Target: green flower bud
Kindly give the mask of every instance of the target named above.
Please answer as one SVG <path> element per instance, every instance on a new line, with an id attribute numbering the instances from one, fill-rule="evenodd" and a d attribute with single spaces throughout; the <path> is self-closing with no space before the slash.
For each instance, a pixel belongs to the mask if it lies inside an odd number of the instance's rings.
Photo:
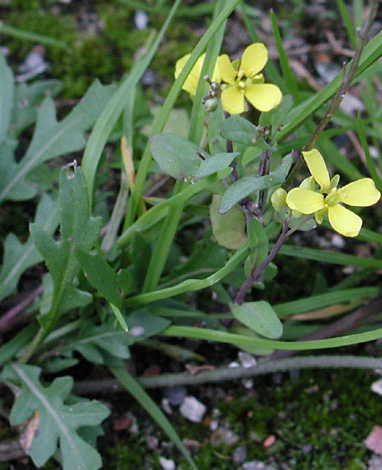
<path id="1" fill-rule="evenodd" d="M 211 99 L 213 98 L 209 99 L 204 103 L 204 108 L 206 112 L 212 112 L 216 110 L 218 105 L 218 101 L 215 99 Z"/>
<path id="2" fill-rule="evenodd" d="M 286 200 L 287 192 L 282 188 L 278 188 L 278 189 L 274 191 L 271 197 L 271 201 L 272 205 L 276 211 L 279 211 L 286 207 Z"/>

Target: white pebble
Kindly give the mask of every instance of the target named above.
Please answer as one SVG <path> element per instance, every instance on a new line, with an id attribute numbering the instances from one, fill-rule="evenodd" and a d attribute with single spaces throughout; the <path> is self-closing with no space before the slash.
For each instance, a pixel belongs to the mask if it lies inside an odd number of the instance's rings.
<path id="1" fill-rule="evenodd" d="M 159 462 L 163 470 L 175 470 L 175 464 L 173 460 L 167 459 L 163 457 L 159 457 Z"/>
<path id="2" fill-rule="evenodd" d="M 186 396 L 183 401 L 179 409 L 180 413 L 187 419 L 193 422 L 201 422 L 202 418 L 206 411 L 206 406 L 199 401 L 194 397 L 190 396 Z"/>

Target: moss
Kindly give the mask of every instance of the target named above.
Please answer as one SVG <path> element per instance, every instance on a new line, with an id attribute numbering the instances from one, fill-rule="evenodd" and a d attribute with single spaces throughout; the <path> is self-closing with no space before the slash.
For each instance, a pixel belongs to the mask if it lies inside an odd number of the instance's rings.
<path id="1" fill-rule="evenodd" d="M 171 417 L 171 421 L 182 439 L 194 439 L 203 445 L 192 452 L 199 470 L 232 470 L 232 453 L 235 447 L 245 445 L 247 449 L 246 461 L 259 460 L 269 464 L 283 465 L 302 470 L 342 469 L 357 470 L 364 469 L 372 454 L 364 447 L 364 441 L 374 424 L 381 424 L 382 402 L 379 396 L 370 391 L 371 376 L 361 371 L 344 370 L 334 371 L 303 371 L 299 376 L 286 373 L 278 376 L 277 385 L 271 376 L 256 378 L 255 389 L 249 392 L 242 389 L 224 387 L 228 395 L 235 398 L 210 404 L 209 409 L 215 407 L 220 410 L 221 424 L 225 421 L 229 427 L 240 438 L 234 446 L 222 445 L 215 447 L 209 441 L 211 433 L 207 424 L 197 424 L 188 422 L 176 414 Z M 104 459 L 105 468 L 124 470 L 132 468 L 159 468 L 157 464 L 158 454 L 147 449 L 144 439 L 128 433 L 123 439 L 118 439 L 113 447 L 109 448 Z M 180 455 L 177 449 L 172 444 L 167 448 L 165 456 L 174 460 L 178 468 L 189 470 L 189 466 Z M 276 443 L 267 450 L 261 443 L 271 434 L 275 435 Z M 161 442 L 169 439 L 158 430 L 154 432 Z"/>
<path id="2" fill-rule="evenodd" d="M 121 5 L 113 5 L 99 1 L 92 6 L 96 14 L 98 31 L 96 33 L 78 32 L 77 22 L 82 16 L 81 3 L 72 11 L 67 11 L 58 15 L 51 12 L 44 2 L 36 0 L 28 0 L 29 8 L 23 8 L 15 1 L 15 8 L 1 10 L 4 23 L 29 32 L 35 32 L 65 42 L 68 46 L 65 50 L 47 45 L 45 59 L 49 64 L 49 74 L 53 77 L 62 80 L 64 84 L 63 98 L 77 98 L 83 96 L 89 85 L 97 78 L 106 83 L 119 80 L 123 74 L 130 70 L 136 58 L 137 51 L 144 46 L 154 27 L 157 32 L 165 19 L 153 14 L 149 18 L 149 28 L 137 31 L 134 27 L 134 9 Z M 159 79 L 159 91 L 164 96 L 173 77 L 174 64 L 179 57 L 191 51 L 198 38 L 192 30 L 188 19 L 184 18 L 173 22 L 160 46 L 152 67 Z M 11 37 L 5 35 L 4 42 L 10 50 L 10 60 L 21 63 L 31 48 L 31 42 Z"/>

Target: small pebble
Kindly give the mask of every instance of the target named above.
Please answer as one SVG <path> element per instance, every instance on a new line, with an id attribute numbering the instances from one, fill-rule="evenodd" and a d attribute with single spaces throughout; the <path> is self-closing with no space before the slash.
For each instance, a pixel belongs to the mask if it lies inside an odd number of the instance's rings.
<path id="1" fill-rule="evenodd" d="M 371 388 L 372 391 L 382 396 L 382 379 L 380 379 L 372 383 Z"/>
<path id="2" fill-rule="evenodd" d="M 382 470 L 382 457 L 375 455 L 369 460 L 368 465 L 368 470 Z"/>
<path id="3" fill-rule="evenodd" d="M 146 437 L 146 441 L 147 447 L 151 450 L 155 450 L 158 448 L 159 442 L 158 438 L 156 438 L 156 437 L 151 435 Z"/>
<path id="4" fill-rule="evenodd" d="M 137 325 L 137 326 L 132 327 L 129 331 L 129 332 L 132 337 L 136 337 L 140 336 L 144 334 L 145 330 L 142 326 Z"/>
<path id="5" fill-rule="evenodd" d="M 175 464 L 173 460 L 167 459 L 163 457 L 159 457 L 159 462 L 163 470 L 175 470 Z"/>
<path id="6" fill-rule="evenodd" d="M 238 357 L 242 367 L 247 368 L 253 367 L 257 365 L 257 362 L 255 358 L 251 354 L 244 352 L 240 351 L 238 354 Z"/>
<path id="7" fill-rule="evenodd" d="M 185 397 L 187 392 L 185 387 L 181 386 L 173 386 L 175 387 L 170 387 L 166 389 L 166 396 L 168 399 L 171 405 L 176 406 L 177 406 L 181 404 Z"/>
<path id="8" fill-rule="evenodd" d="M 161 406 L 163 410 L 164 410 L 166 414 L 171 415 L 172 413 L 172 409 L 169 400 L 167 398 L 163 398 L 161 402 Z"/>
<path id="9" fill-rule="evenodd" d="M 258 461 L 250 461 L 252 462 L 247 462 L 242 465 L 239 469 L 240 470 L 277 470 L 275 467 L 266 465 L 262 462 Z"/>
<path id="10" fill-rule="evenodd" d="M 143 30 L 147 28 L 148 22 L 148 16 L 145 12 L 141 10 L 137 10 L 135 14 L 134 21 L 135 25 L 138 30 Z"/>
<path id="11" fill-rule="evenodd" d="M 302 447 L 302 452 L 303 454 L 307 454 L 311 452 L 312 448 L 312 445 L 308 444 L 307 444 Z"/>
<path id="12" fill-rule="evenodd" d="M 336 247 L 337 248 L 341 248 L 341 249 L 345 247 L 346 243 L 344 239 L 341 235 L 337 234 L 333 234 L 331 241 L 332 246 Z"/>
<path id="13" fill-rule="evenodd" d="M 206 411 L 206 406 L 194 397 L 190 396 L 186 396 L 183 401 L 179 409 L 179 410 L 183 417 L 184 417 L 190 421 L 195 422 L 201 422 L 202 418 Z"/>
<path id="14" fill-rule="evenodd" d="M 237 447 L 233 452 L 232 457 L 233 461 L 235 464 L 239 464 L 243 463 L 246 458 L 247 454 L 247 451 L 245 446 L 239 446 L 241 447 Z"/>
<path id="15" fill-rule="evenodd" d="M 219 427 L 218 429 L 211 434 L 210 440 L 211 444 L 215 446 L 219 446 L 223 444 L 225 444 L 229 446 L 235 444 L 239 439 L 240 438 L 229 429 L 223 427 Z"/>

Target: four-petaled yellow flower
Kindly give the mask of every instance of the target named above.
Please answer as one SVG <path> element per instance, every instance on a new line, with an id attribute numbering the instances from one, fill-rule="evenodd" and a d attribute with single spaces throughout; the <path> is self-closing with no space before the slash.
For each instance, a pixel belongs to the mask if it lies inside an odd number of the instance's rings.
<path id="1" fill-rule="evenodd" d="M 195 96 L 197 87 L 199 80 L 205 57 L 205 53 L 203 53 L 197 60 L 183 84 L 182 89 L 189 93 L 191 97 Z M 191 54 L 187 54 L 181 58 L 176 62 L 174 75 L 176 79 L 181 72 L 185 65 Z M 220 59 L 219 57 L 215 65 L 212 77 L 212 81 L 215 82 L 220 83 L 221 81 L 218 64 L 219 64 Z"/>
<path id="2" fill-rule="evenodd" d="M 346 185 L 341 188 L 337 188 L 339 177 L 335 176 L 330 180 L 329 174 L 326 165 L 322 156 L 317 149 L 302 152 L 305 161 L 314 180 L 320 187 L 319 193 L 313 189 L 307 189 L 308 184 L 293 189 L 289 191 L 286 198 L 286 202 L 289 208 L 297 211 L 303 214 L 314 214 L 317 223 L 322 223 L 323 216 L 327 216 L 333 229 L 344 236 L 351 237 L 357 236 L 362 226 L 362 219 L 357 215 L 351 211 L 345 208 L 342 204 L 346 204 L 350 206 L 366 207 L 375 204 L 380 198 L 380 193 L 376 188 L 372 179 L 368 178 L 363 178 Z M 309 179 L 305 181 L 309 183 Z"/>
<path id="3" fill-rule="evenodd" d="M 267 112 L 278 106 L 282 98 L 282 94 L 280 90 L 276 85 L 264 83 L 264 77 L 260 72 L 264 67 L 268 59 L 268 51 L 264 44 L 260 43 L 253 43 L 244 50 L 240 63 L 235 67 L 226 54 L 219 57 L 219 70 L 222 80 L 227 85 L 222 85 L 221 100 L 222 107 L 228 114 L 239 114 L 246 111 L 245 98 L 257 109 L 262 112 Z"/>

